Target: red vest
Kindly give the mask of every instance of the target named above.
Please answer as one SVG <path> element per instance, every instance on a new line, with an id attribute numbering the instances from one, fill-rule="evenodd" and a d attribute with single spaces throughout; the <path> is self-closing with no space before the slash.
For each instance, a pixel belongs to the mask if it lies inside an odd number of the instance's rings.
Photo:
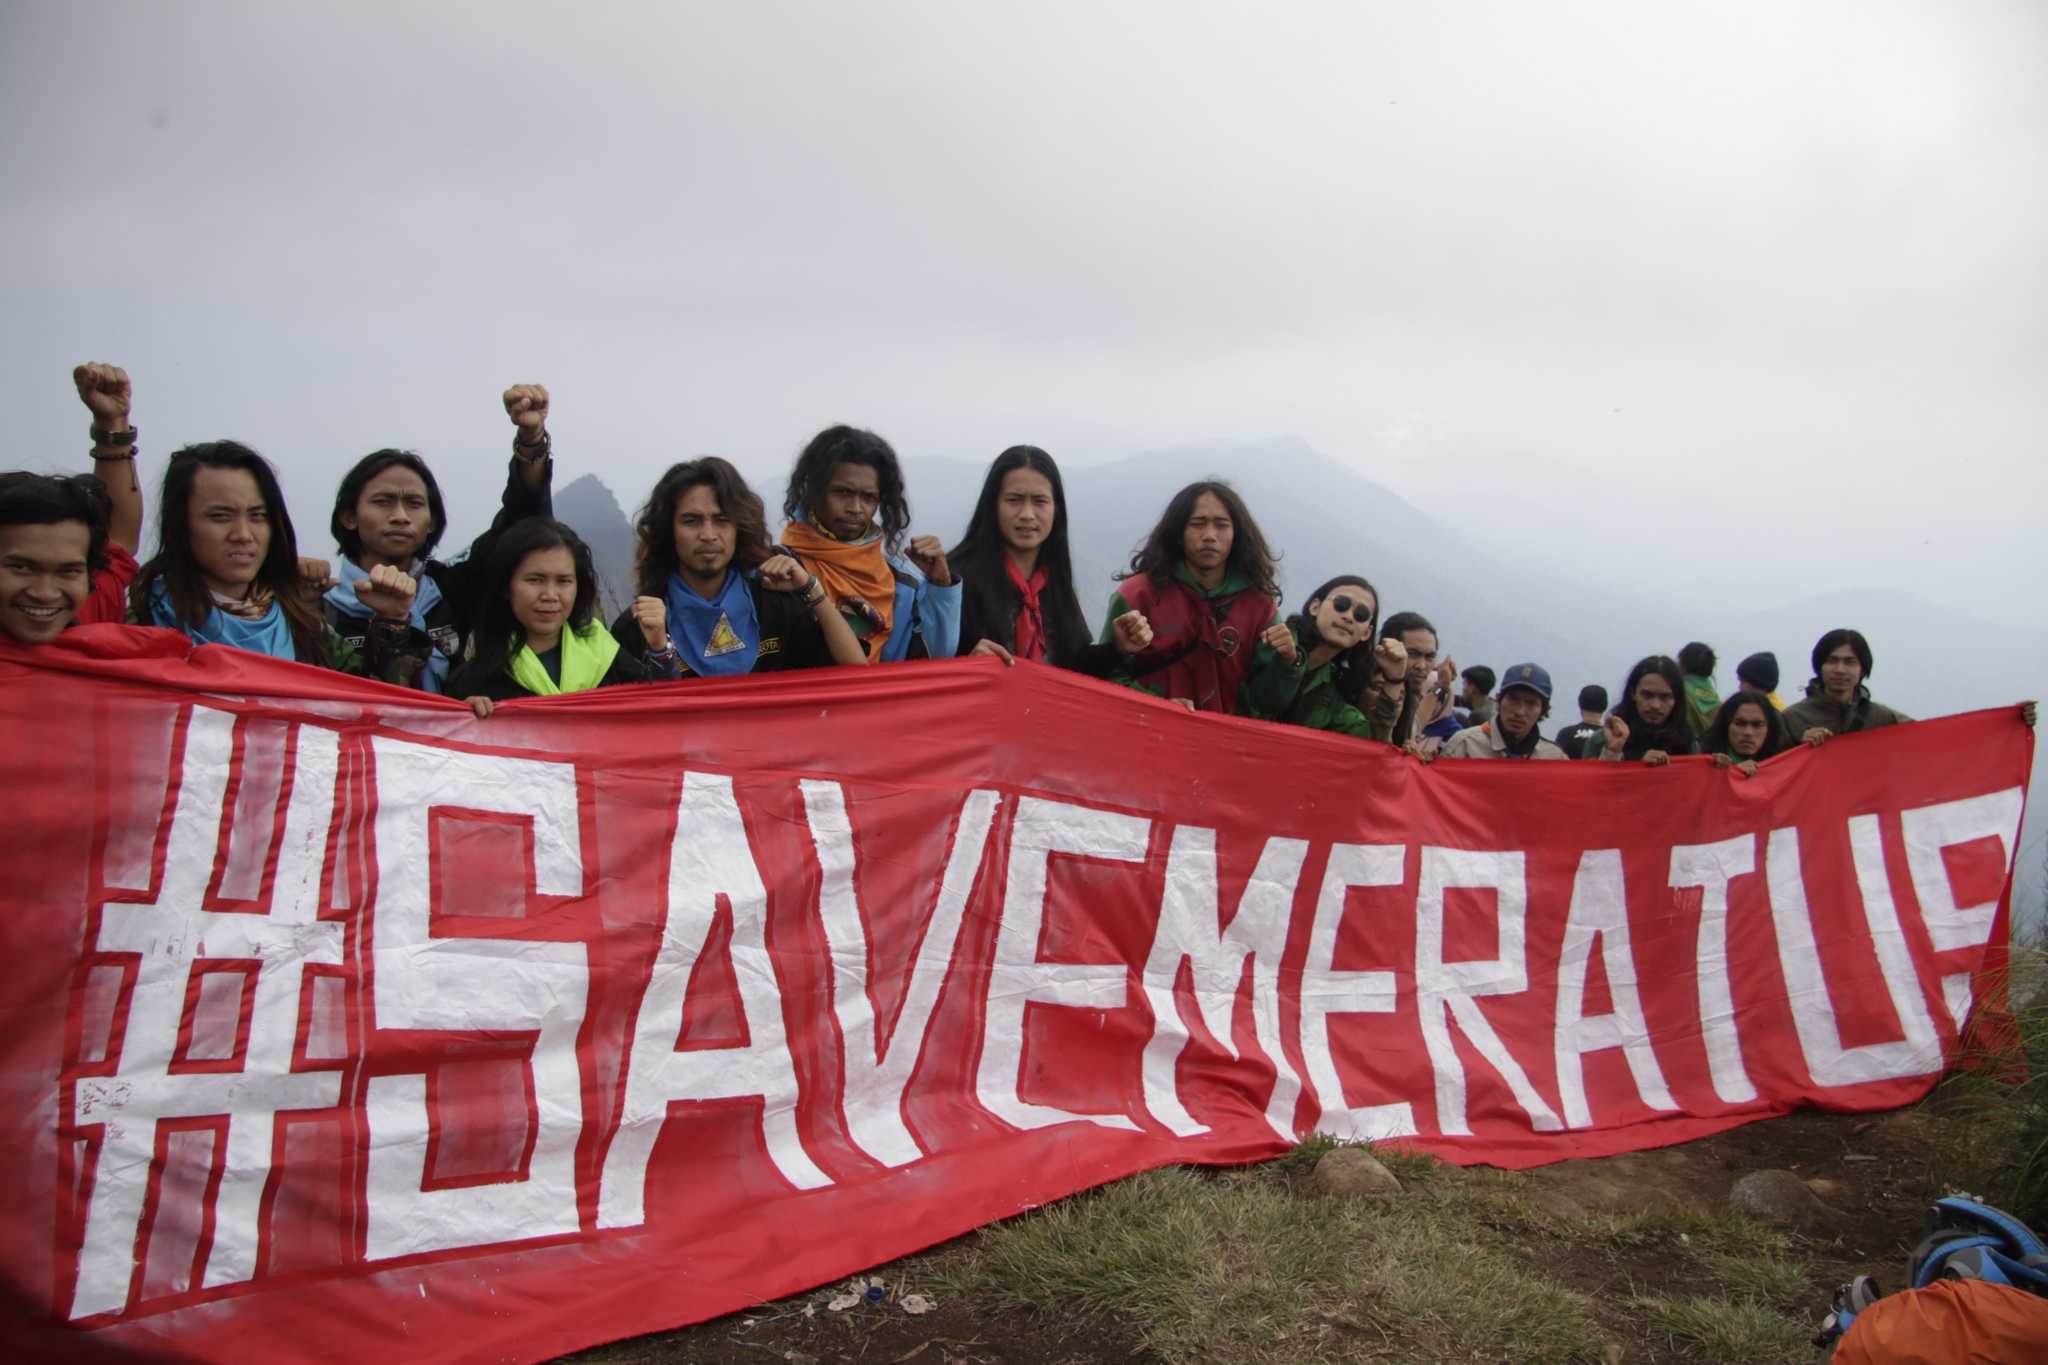
<path id="1" fill-rule="evenodd" d="M 1149 648 L 1128 659 L 1127 666 L 1136 681 L 1170 699 L 1187 698 L 1200 710 L 1237 714 L 1239 687 L 1248 672 L 1262 632 L 1274 617 L 1274 600 L 1251 587 L 1223 597 L 1207 598 L 1176 578 L 1161 587 L 1142 574 L 1122 581 L 1117 588 L 1126 605 L 1147 617 L 1154 635 Z"/>

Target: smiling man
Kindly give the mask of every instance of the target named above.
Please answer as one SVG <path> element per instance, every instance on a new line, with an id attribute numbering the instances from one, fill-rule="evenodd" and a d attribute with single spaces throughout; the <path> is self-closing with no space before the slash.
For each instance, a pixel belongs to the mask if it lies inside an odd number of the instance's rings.
<path id="1" fill-rule="evenodd" d="M 98 481 L 88 476 L 59 477 L 25 472 L 0 473 L 0 633 L 23 645 L 42 645 L 56 639 L 87 602 L 95 574 L 106 569 L 108 552 L 108 498 Z"/>
<path id="2" fill-rule="evenodd" d="M 911 658 L 949 658 L 957 653 L 962 594 L 937 536 L 908 536 L 910 516 L 900 463 L 891 445 L 872 432 L 837 424 L 817 434 L 801 452 L 784 494 L 782 544 L 828 591 L 871 662 L 888 662 Z"/>
<path id="3" fill-rule="evenodd" d="M 427 463 L 414 452 L 384 449 L 363 457 L 345 476 L 337 492 L 330 527 L 341 552 L 337 581 L 322 599 L 327 623 L 354 648 L 362 648 L 374 614 L 355 586 L 382 564 L 403 571 L 419 583 L 409 619 L 416 638 L 409 653 L 426 661 L 410 684 L 432 692 L 444 692 L 451 665 L 460 655 L 478 611 L 477 588 L 494 544 L 507 528 L 528 516 L 551 516 L 551 440 L 545 426 L 550 399 L 543 385 L 516 385 L 502 395 L 506 412 L 516 428 L 512 455 L 499 515 L 456 563 L 431 558 L 447 524 L 441 491 Z"/>
<path id="4" fill-rule="evenodd" d="M 1457 733 L 1442 747 L 1443 758 L 1522 759 L 1566 759 L 1566 752 L 1540 735 L 1540 723 L 1549 713 L 1553 685 L 1548 671 L 1533 663 L 1522 663 L 1509 668 L 1501 679 L 1493 718 Z"/>

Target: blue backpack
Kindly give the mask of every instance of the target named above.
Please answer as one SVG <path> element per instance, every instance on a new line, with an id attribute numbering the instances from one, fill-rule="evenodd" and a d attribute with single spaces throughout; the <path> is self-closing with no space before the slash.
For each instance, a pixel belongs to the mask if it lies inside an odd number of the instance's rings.
<path id="1" fill-rule="evenodd" d="M 1908 1289 L 1923 1289 L 1942 1279 L 1972 1279 L 1998 1283 L 2048 1298 L 2048 1245 L 2023 1221 L 1967 1195 L 1950 1195 L 1937 1200 L 1928 1210 L 1925 1235 L 1909 1255 Z M 1814 1344 L 1825 1347 L 1841 1337 L 1859 1315 L 1884 1293 L 1874 1278 L 1865 1274 L 1840 1287 Z"/>

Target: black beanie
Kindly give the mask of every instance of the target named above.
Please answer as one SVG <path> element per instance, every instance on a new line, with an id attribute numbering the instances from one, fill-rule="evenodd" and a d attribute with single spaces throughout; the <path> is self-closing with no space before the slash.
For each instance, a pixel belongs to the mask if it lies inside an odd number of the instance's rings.
<path id="1" fill-rule="evenodd" d="M 1753 683 L 1761 692 L 1775 692 L 1780 680 L 1780 667 L 1773 652 L 1759 652 L 1744 658 L 1736 668 L 1737 680 Z"/>

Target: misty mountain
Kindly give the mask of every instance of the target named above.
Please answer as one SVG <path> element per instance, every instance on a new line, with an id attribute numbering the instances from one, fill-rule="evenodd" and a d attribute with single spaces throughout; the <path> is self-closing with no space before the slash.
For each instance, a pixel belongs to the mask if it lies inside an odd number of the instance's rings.
<path id="1" fill-rule="evenodd" d="M 553 494 L 554 517 L 575 528 L 590 546 L 598 576 L 602 619 L 609 623 L 634 597 L 635 538 L 628 518 L 608 486 L 595 474 L 584 474 Z"/>

